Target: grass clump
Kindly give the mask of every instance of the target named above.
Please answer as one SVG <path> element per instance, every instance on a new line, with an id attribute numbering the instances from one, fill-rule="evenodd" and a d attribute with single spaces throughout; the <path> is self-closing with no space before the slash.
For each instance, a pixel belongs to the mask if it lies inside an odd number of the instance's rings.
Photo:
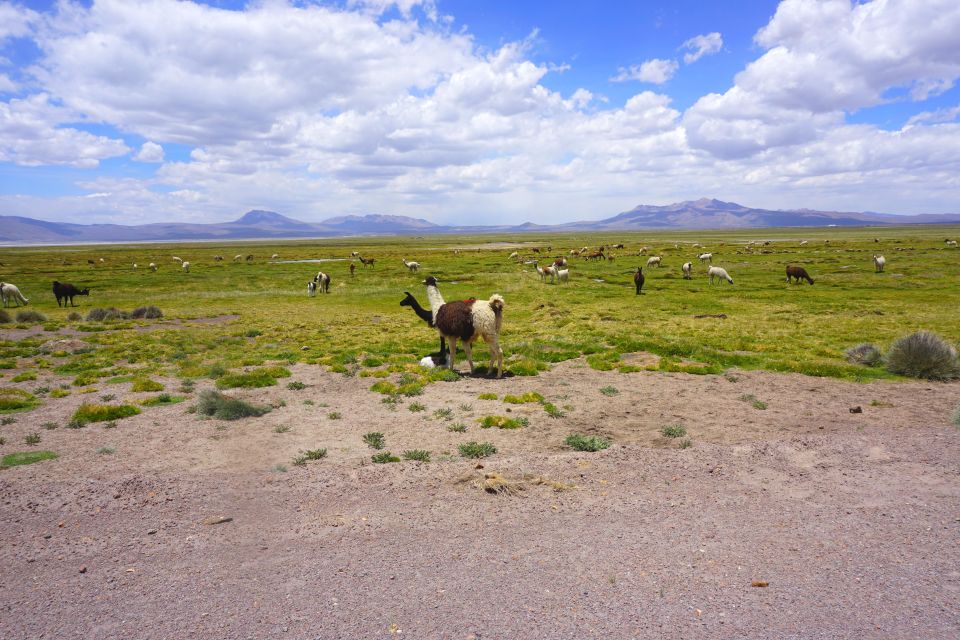
<path id="1" fill-rule="evenodd" d="M 415 450 L 405 450 L 402 455 L 403 459 L 429 463 L 431 460 L 431 455 L 430 451 L 413 449 Z"/>
<path id="2" fill-rule="evenodd" d="M 44 450 L 39 451 L 19 452 L 9 454 L 0 459 L 0 468 L 6 468 L 23 465 L 31 464 L 45 460 L 50 460 L 58 458 L 58 454 L 52 451 Z"/>
<path id="3" fill-rule="evenodd" d="M 0 420 L 0 425 L 6 425 L 13 424 L 17 422 L 16 418 L 12 417 L 5 417 L 1 419 Z"/>
<path id="4" fill-rule="evenodd" d="M 687 449 L 692 447 L 693 443 L 691 439 L 686 439 L 682 441 L 681 441 L 678 446 L 681 449 Z"/>
<path id="5" fill-rule="evenodd" d="M 292 428 L 288 425 L 278 425 L 272 430 L 276 433 L 280 434 L 289 432 Z"/>
<path id="6" fill-rule="evenodd" d="M 45 315 L 39 312 L 31 310 L 17 311 L 16 318 L 17 323 L 39 323 L 44 322 L 48 319 Z"/>
<path id="7" fill-rule="evenodd" d="M 8 388 L 2 388 L 0 391 L 0 413 L 8 413 L 31 410 L 41 403 L 37 397 L 28 392 L 20 389 Z"/>
<path id="8" fill-rule="evenodd" d="M 34 432 L 25 436 L 24 440 L 25 444 L 30 445 L 36 445 L 40 443 L 42 438 L 39 433 Z"/>
<path id="9" fill-rule="evenodd" d="M 426 410 L 426 406 L 421 403 L 417 402 L 412 402 L 408 407 L 409 411 L 414 412 L 422 412 Z"/>
<path id="10" fill-rule="evenodd" d="M 386 380 L 379 380 L 371 386 L 370 390 L 379 393 L 387 395 L 394 395 L 398 393 L 398 389 L 396 385 Z"/>
<path id="11" fill-rule="evenodd" d="M 435 410 L 433 414 L 435 418 L 448 420 L 452 419 L 453 413 L 452 409 L 448 407 Z"/>
<path id="12" fill-rule="evenodd" d="M 338 420 L 342 418 L 342 414 L 340 412 L 334 411 L 333 412 L 329 412 L 327 416 L 329 420 Z"/>
<path id="13" fill-rule="evenodd" d="M 882 355 L 879 349 L 875 345 L 868 343 L 863 343 L 850 348 L 845 351 L 845 357 L 849 363 L 870 366 L 874 366 L 880 363 L 882 359 Z"/>
<path id="14" fill-rule="evenodd" d="M 458 449 L 461 456 L 467 458 L 477 459 L 487 457 L 497 453 L 497 448 L 491 443 L 470 442 L 459 445 Z"/>
<path id="15" fill-rule="evenodd" d="M 0 310 L 0 324 L 6 324 L 12 322 L 12 318 L 6 310 Z"/>
<path id="16" fill-rule="evenodd" d="M 465 424 L 458 422 L 451 425 L 450 424 L 447 428 L 448 431 L 457 433 L 461 433 L 466 432 L 467 428 Z"/>
<path id="17" fill-rule="evenodd" d="M 241 388 L 258 388 L 270 386 L 276 386 L 278 377 L 288 377 L 292 374 L 285 367 L 262 367 L 264 368 L 254 369 L 248 372 L 222 375 L 217 381 L 216 385 L 218 389 Z"/>
<path id="18" fill-rule="evenodd" d="M 114 447 L 105 446 L 97 449 L 96 453 L 103 455 L 110 455 L 116 452 Z"/>
<path id="19" fill-rule="evenodd" d="M 948 380 L 960 378 L 960 362 L 955 348 L 937 334 L 929 331 L 919 331 L 898 339 L 892 344 L 886 356 L 885 362 L 888 372 L 911 377 L 935 380 Z"/>
<path id="20" fill-rule="evenodd" d="M 230 397 L 212 390 L 204 390 L 200 395 L 197 406 L 197 411 L 200 415 L 209 416 L 224 420 L 234 420 L 249 417 L 259 417 L 269 412 L 272 407 L 264 406 L 256 406 L 239 399 Z"/>
<path id="21" fill-rule="evenodd" d="M 661 435 L 667 438 L 679 438 L 685 436 L 687 432 L 685 427 L 682 425 L 669 425 L 661 428 L 660 431 Z"/>
<path id="22" fill-rule="evenodd" d="M 371 456 L 371 459 L 374 463 L 379 464 L 391 463 L 400 462 L 401 458 L 393 455 L 389 452 L 380 452 L 382 453 L 375 454 Z"/>
<path id="23" fill-rule="evenodd" d="M 140 413 L 140 409 L 131 405 L 109 405 L 101 404 L 83 403 L 74 413 L 70 421 L 70 426 L 83 426 L 92 422 L 104 422 L 128 417 L 136 415 Z"/>
<path id="24" fill-rule="evenodd" d="M 496 427 L 502 429 L 517 429 L 528 426 L 529 422 L 527 418 L 521 417 L 514 419 L 503 416 L 485 416 L 476 420 L 482 428 L 487 428 Z"/>
<path id="25" fill-rule="evenodd" d="M 163 393 L 154 397 L 145 399 L 140 402 L 141 405 L 146 406 L 162 406 L 176 404 L 182 402 L 186 399 L 185 396 L 172 395 L 168 393 Z"/>
<path id="26" fill-rule="evenodd" d="M 10 379 L 13 382 L 19 382 L 37 380 L 37 373 L 33 371 L 24 371 Z"/>
<path id="27" fill-rule="evenodd" d="M 503 402 L 513 404 L 536 403 L 540 403 L 544 401 L 544 397 L 540 394 L 536 392 L 528 392 L 521 395 L 505 395 L 503 398 Z"/>
<path id="28" fill-rule="evenodd" d="M 565 417 L 566 413 L 562 410 L 557 407 L 552 403 L 547 402 L 542 405 L 545 411 L 549 417 L 557 419 Z"/>
<path id="29" fill-rule="evenodd" d="M 128 318 L 130 315 L 115 308 L 93 308 L 88 313 L 86 317 L 86 321 L 92 321 L 101 322 L 124 319 Z"/>
<path id="30" fill-rule="evenodd" d="M 134 319 L 155 319 L 163 317 L 163 312 L 158 307 L 151 305 L 147 306 L 141 306 L 136 308 L 130 313 L 130 317 Z"/>
<path id="31" fill-rule="evenodd" d="M 164 391 L 164 385 L 151 379 L 144 378 L 134 379 L 131 389 L 131 392 L 149 392 Z"/>
<path id="32" fill-rule="evenodd" d="M 327 448 L 318 448 L 320 449 L 308 450 L 304 451 L 305 457 L 309 460 L 319 460 L 325 458 L 327 455 Z"/>
<path id="33" fill-rule="evenodd" d="M 70 391 L 63 389 L 59 388 L 57 389 L 53 389 L 50 393 L 50 398 L 61 398 L 66 397 L 70 395 Z"/>
<path id="34" fill-rule="evenodd" d="M 302 382 L 298 381 L 294 381 L 287 384 L 287 390 L 293 390 L 297 391 L 305 389 L 307 385 Z"/>
<path id="35" fill-rule="evenodd" d="M 379 432 L 370 432 L 362 436 L 363 442 L 372 448 L 379 450 L 384 448 L 385 444 L 385 437 L 383 433 Z"/>
<path id="36" fill-rule="evenodd" d="M 477 397 L 481 400 L 497 400 L 498 398 L 497 394 L 493 393 L 482 393 Z"/>
<path id="37" fill-rule="evenodd" d="M 740 400 L 748 403 L 756 409 L 761 410 L 767 409 L 767 404 L 762 401 L 757 399 L 754 395 L 750 394 L 744 394 L 739 397 Z"/>
<path id="38" fill-rule="evenodd" d="M 598 436 L 586 436 L 578 434 L 572 434 L 565 439 L 565 444 L 578 451 L 593 452 L 609 448 L 611 443 L 608 439 Z"/>
<path id="39" fill-rule="evenodd" d="M 607 385 L 609 386 L 602 387 L 600 390 L 601 393 L 606 396 L 614 396 L 619 394 L 619 390 L 616 387 Z"/>

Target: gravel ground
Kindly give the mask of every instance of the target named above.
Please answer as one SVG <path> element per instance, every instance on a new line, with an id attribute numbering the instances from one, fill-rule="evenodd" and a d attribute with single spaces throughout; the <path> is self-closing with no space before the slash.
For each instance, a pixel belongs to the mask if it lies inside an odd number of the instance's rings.
<path id="1" fill-rule="evenodd" d="M 43 448 L 60 452 L 60 459 L 0 471 L 0 637 L 9 638 L 729 638 L 960 638 L 960 431 L 948 421 L 960 398 L 960 384 L 859 383 L 759 372 L 725 376 L 596 372 L 573 360 L 535 378 L 437 383 L 393 411 L 368 389 L 372 381 L 325 373 L 311 366 L 294 367 L 294 378 L 311 385 L 301 392 L 279 387 L 242 393 L 252 401 L 287 403 L 262 418 L 226 423 L 189 416 L 184 404 L 147 410 L 109 430 L 94 424 L 78 431 L 62 427 L 82 396 L 51 401 L 0 431 L 7 441 L 0 453 L 24 450 L 23 435 L 40 430 Z M 374 430 L 385 433 L 389 450 L 430 449 L 434 462 L 373 465 L 361 435 Z M 537 404 L 513 405 L 477 398 L 480 392 L 521 393 L 535 389 L 567 414 L 553 419 Z M 598 453 L 572 452 L 562 441 L 571 432 L 608 435 L 615 445 Z M 477 462 L 458 457 L 456 445 L 469 440 L 492 441 L 500 453 Z M 480 429 L 476 418 L 492 415 L 527 416 L 530 425 L 518 430 Z M 299 450 L 326 446 L 329 457 L 300 467 L 289 463 Z M 514 493 L 490 494 L 480 486 L 491 473 L 513 481 Z M 686 438 L 666 439 L 658 430 L 673 423 L 686 426 Z M 464 434 L 446 429 L 458 421 L 468 426 Z M 421 401 L 426 411 L 409 412 L 411 401 Z M 45 421 L 62 425 L 56 430 L 39 429 Z"/>

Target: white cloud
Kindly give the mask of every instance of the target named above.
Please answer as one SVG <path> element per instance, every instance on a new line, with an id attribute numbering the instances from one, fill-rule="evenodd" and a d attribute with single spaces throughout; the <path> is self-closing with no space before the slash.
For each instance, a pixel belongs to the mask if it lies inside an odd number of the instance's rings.
<path id="1" fill-rule="evenodd" d="M 135 160 L 147 163 L 162 163 L 164 160 L 164 150 L 162 146 L 149 140 L 142 145 L 140 150 L 134 157 Z"/>
<path id="2" fill-rule="evenodd" d="M 674 60 L 662 59 L 652 59 L 644 62 L 639 65 L 632 65 L 626 68 L 620 68 L 617 75 L 609 80 L 613 82 L 637 81 L 655 84 L 662 84 L 668 81 L 673 75 L 679 67 L 678 63 Z"/>
<path id="3" fill-rule="evenodd" d="M 38 18 L 37 12 L 20 6 L 5 2 L 0 5 L 0 43 L 9 38 L 15 38 L 24 37 L 30 35 Z"/>
<path id="4" fill-rule="evenodd" d="M 681 48 L 690 50 L 684 56 L 684 63 L 690 64 L 698 60 L 705 55 L 712 55 L 722 50 L 723 42 L 720 32 L 713 32 L 708 34 L 696 36 L 684 42 Z"/>

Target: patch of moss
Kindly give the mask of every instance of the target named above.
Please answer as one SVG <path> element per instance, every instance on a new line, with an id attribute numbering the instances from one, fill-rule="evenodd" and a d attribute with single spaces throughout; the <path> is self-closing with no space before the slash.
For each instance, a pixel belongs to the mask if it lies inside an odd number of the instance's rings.
<path id="1" fill-rule="evenodd" d="M 40 400 L 30 393 L 21 389 L 7 388 L 0 388 L 0 413 L 10 413 L 31 410 L 40 404 Z"/>
<path id="2" fill-rule="evenodd" d="M 18 452 L 5 455 L 0 461 L 0 468 L 6 468 L 23 465 L 31 464 L 42 461 L 55 459 L 59 457 L 56 452 L 45 450 L 40 451 Z"/>
<path id="3" fill-rule="evenodd" d="M 133 416 L 140 413 L 140 409 L 131 405 L 109 405 L 101 404 L 83 403 L 74 413 L 71 419 L 71 423 L 79 425 L 83 425 L 93 422 L 104 422 Z"/>

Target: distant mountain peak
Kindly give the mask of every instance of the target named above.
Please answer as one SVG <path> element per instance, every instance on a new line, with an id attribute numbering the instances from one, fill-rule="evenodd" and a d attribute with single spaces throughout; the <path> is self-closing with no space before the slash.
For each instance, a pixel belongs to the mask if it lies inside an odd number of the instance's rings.
<path id="1" fill-rule="evenodd" d="M 267 224 L 294 224 L 301 225 L 305 223 L 287 217 L 275 212 L 263 210 L 251 210 L 235 221 L 234 224 L 248 225 Z"/>

